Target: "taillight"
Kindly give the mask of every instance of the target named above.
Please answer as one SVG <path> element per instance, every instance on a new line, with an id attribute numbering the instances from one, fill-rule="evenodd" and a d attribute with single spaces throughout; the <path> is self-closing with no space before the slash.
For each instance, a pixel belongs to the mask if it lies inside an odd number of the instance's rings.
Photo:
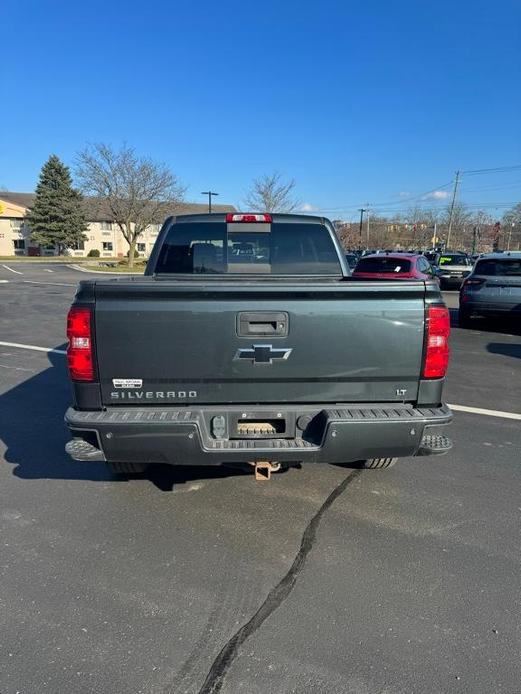
<path id="1" fill-rule="evenodd" d="M 476 278 L 469 278 L 464 280 L 460 290 L 460 301 L 464 303 L 468 301 L 470 297 L 466 294 L 470 291 L 477 289 L 484 284 L 485 280 Z"/>
<path id="2" fill-rule="evenodd" d="M 91 321 L 92 323 L 92 313 L 90 308 L 84 308 L 74 307 L 69 310 L 67 321 L 67 335 L 69 342 L 67 349 L 67 357 L 69 370 L 71 379 L 77 381 L 94 381 L 94 370 Z"/>
<path id="3" fill-rule="evenodd" d="M 472 278 L 468 278 L 470 279 L 465 279 L 462 286 L 462 289 L 467 287 L 470 286 L 477 286 L 475 287 L 482 285 L 485 281 L 484 279 Z"/>
<path id="4" fill-rule="evenodd" d="M 265 223 L 272 223 L 272 215 L 267 213 L 258 214 L 256 213 L 227 213 L 226 218 L 227 223 L 239 222 L 248 223 L 254 223 L 258 222 Z"/>
<path id="5" fill-rule="evenodd" d="M 441 378 L 445 376 L 448 367 L 449 357 L 449 347 L 448 340 L 450 333 L 450 317 L 448 309 L 443 306 L 428 306 L 427 316 L 425 352 L 423 371 L 423 377 L 428 379 Z"/>

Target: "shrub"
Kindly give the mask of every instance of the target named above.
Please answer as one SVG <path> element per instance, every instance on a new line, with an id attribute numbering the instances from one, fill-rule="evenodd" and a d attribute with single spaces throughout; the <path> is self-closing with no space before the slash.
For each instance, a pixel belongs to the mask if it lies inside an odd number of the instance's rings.
<path id="1" fill-rule="evenodd" d="M 97 249 L 92 249 L 88 252 L 87 257 L 100 257 L 100 251 Z"/>

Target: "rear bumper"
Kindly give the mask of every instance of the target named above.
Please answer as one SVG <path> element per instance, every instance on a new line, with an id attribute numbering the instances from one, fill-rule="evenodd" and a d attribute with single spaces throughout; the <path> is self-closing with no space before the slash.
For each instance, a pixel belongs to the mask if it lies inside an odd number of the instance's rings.
<path id="1" fill-rule="evenodd" d="M 447 277 L 439 276 L 440 285 L 444 287 L 456 288 L 460 288 L 462 284 L 466 277 Z"/>
<path id="2" fill-rule="evenodd" d="M 467 311 L 484 315 L 513 316 L 521 316 L 521 305 L 519 302 L 491 301 L 477 301 L 467 300 L 459 305 Z"/>
<path id="3" fill-rule="evenodd" d="M 260 438 L 216 439 L 210 433 L 212 418 L 220 414 L 231 421 L 238 408 L 169 409 L 153 408 L 113 408 L 102 411 L 78 411 L 69 407 L 64 418 L 73 438 L 66 446 L 67 453 L 76 460 L 193 465 L 218 465 L 223 463 L 268 461 L 289 462 L 345 463 L 377 457 L 405 457 L 448 452 L 451 446 L 450 440 L 443 436 L 443 427 L 452 421 L 452 413 L 446 405 L 434 408 L 415 408 L 409 405 L 382 403 L 305 406 L 300 408 L 276 407 L 277 415 L 295 423 L 293 435 L 285 438 Z M 258 418 L 273 412 L 273 406 L 255 408 L 244 414 Z"/>

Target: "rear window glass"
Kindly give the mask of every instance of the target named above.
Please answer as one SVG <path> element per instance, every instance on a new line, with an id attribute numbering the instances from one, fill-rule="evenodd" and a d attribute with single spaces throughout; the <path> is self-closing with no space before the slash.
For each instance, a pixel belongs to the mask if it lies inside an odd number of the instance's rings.
<path id="1" fill-rule="evenodd" d="M 440 266 L 453 265 L 471 265 L 471 261 L 467 256 L 463 255 L 453 255 L 449 256 L 440 256 L 438 263 Z"/>
<path id="2" fill-rule="evenodd" d="M 521 276 L 521 259 L 484 259 L 478 260 L 473 274 L 479 275 L 492 276 Z"/>
<path id="3" fill-rule="evenodd" d="M 211 222 L 181 222 L 172 226 L 163 244 L 155 270 L 157 274 L 266 274 L 273 275 L 297 274 L 311 275 L 326 274 L 341 275 L 341 269 L 336 250 L 327 228 L 319 224 L 279 223 L 259 224 L 257 231 L 254 225 L 248 225 L 247 230 L 241 230 L 242 225 Z"/>
<path id="4" fill-rule="evenodd" d="M 409 273 L 411 269 L 411 264 L 410 260 L 385 257 L 380 258 L 364 258 L 359 261 L 356 267 L 356 272 L 379 273 L 389 273 L 396 274 Z"/>

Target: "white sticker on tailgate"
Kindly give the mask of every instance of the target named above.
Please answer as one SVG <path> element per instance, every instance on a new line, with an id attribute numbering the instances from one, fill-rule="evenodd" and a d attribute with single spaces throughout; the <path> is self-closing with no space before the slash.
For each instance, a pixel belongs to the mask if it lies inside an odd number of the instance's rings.
<path id="1" fill-rule="evenodd" d="M 142 383 L 143 383 L 142 379 L 113 379 L 112 382 L 114 388 L 127 389 L 131 389 L 142 388 Z"/>

